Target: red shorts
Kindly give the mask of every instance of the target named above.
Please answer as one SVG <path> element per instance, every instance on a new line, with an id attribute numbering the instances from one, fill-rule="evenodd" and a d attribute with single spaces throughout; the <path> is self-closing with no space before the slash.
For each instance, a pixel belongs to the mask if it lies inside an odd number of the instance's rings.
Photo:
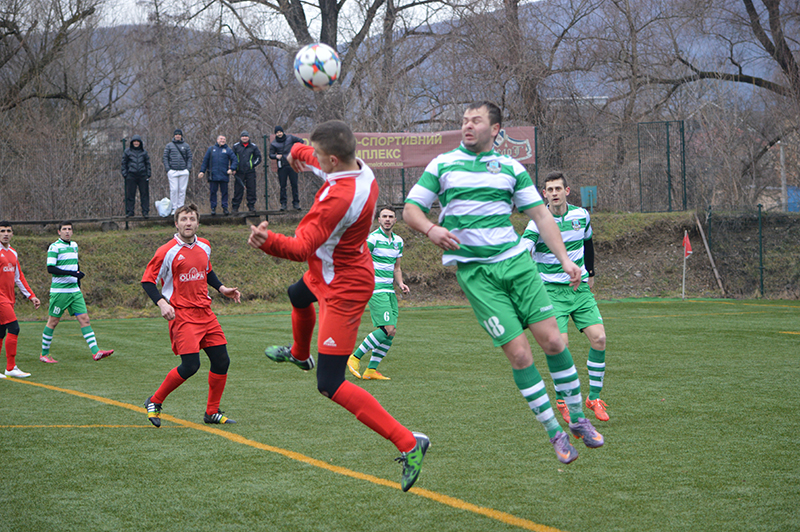
<path id="1" fill-rule="evenodd" d="M 361 301 L 344 300 L 339 297 L 319 301 L 318 352 L 333 355 L 350 355 L 354 350 L 358 337 L 358 331 L 368 299 Z"/>
<path id="2" fill-rule="evenodd" d="M 0 325 L 11 323 L 17 320 L 13 304 L 4 303 L 0 303 Z"/>
<path id="3" fill-rule="evenodd" d="M 168 323 L 172 349 L 175 355 L 197 353 L 202 349 L 214 346 L 225 345 L 227 341 L 215 314 L 208 308 L 194 308 L 190 309 L 175 309 L 176 317 Z"/>

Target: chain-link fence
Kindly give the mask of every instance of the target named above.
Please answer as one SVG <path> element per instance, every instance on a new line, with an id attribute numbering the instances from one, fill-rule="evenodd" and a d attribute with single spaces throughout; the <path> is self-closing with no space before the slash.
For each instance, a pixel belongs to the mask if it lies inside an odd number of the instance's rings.
<path id="1" fill-rule="evenodd" d="M 727 295 L 734 297 L 769 297 L 795 299 L 800 297 L 800 215 L 777 212 L 767 212 L 757 209 L 730 211 L 707 211 L 706 219 L 708 243 L 720 274 Z"/>

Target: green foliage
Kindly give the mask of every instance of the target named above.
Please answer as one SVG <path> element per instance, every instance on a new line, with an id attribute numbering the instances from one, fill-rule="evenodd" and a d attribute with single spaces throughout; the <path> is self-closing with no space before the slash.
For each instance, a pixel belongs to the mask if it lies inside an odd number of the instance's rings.
<path id="1" fill-rule="evenodd" d="M 507 360 L 478 325 L 469 307 L 402 309 L 397 337 L 380 369 L 392 381 L 357 381 L 409 428 L 426 432 L 433 442 L 416 487 L 560 530 L 679 530 L 773 531 L 798 529 L 800 457 L 792 439 L 800 429 L 798 415 L 768 416 L 765 404 L 800 405 L 800 367 L 796 364 L 800 314 L 799 302 L 634 300 L 602 303 L 608 338 L 606 382 L 601 396 L 609 405 L 610 422 L 595 424 L 606 437 L 606 446 L 593 450 L 577 444 L 581 459 L 565 467 L 557 461 L 545 433 L 515 388 Z M 207 392 L 205 356 L 200 372 L 175 391 L 164 404 L 164 413 L 186 422 L 165 421 L 161 430 L 150 427 L 141 405 L 178 361 L 169 350 L 166 322 L 160 318 L 93 321 L 100 345 L 118 350 L 110 358 L 94 363 L 75 323 L 62 323 L 56 331 L 51 354 L 61 363 L 48 366 L 37 361 L 42 324 L 22 323 L 18 364 L 34 375 L 26 380 L 0 380 L 6 410 L 0 429 L 5 506 L 3 530 L 217 531 L 221 530 L 508 531 L 521 529 L 475 512 L 293 460 L 262 446 L 295 452 L 331 465 L 399 483 L 396 449 L 316 391 L 315 374 L 266 360 L 263 347 L 292 341 L 288 313 L 221 317 L 232 361 L 222 409 L 239 423 L 203 431 L 185 422 L 201 423 Z M 585 362 L 589 343 L 570 325 L 570 345 L 585 393 L 588 387 Z M 543 353 L 536 348 L 533 356 L 553 397 Z M 60 391 L 71 390 L 120 403 L 110 404 Z M 360 336 L 370 332 L 369 317 L 363 317 Z"/>

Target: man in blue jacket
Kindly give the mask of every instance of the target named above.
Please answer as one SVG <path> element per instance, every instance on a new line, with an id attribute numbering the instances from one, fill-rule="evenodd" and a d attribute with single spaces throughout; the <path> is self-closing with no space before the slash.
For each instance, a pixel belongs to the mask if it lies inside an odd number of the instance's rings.
<path id="1" fill-rule="evenodd" d="M 210 189 L 210 204 L 212 216 L 216 214 L 217 198 L 217 191 L 220 190 L 222 207 L 225 215 L 229 215 L 228 204 L 228 185 L 230 176 L 236 172 L 238 164 L 236 155 L 232 149 L 226 145 L 226 136 L 218 135 L 216 144 L 208 148 L 205 154 L 198 177 L 200 179 L 204 178 L 207 170 Z"/>

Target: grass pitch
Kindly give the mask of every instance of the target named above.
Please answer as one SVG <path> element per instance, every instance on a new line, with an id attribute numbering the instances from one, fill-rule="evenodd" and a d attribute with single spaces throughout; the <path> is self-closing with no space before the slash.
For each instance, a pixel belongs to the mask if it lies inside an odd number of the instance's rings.
<path id="1" fill-rule="evenodd" d="M 695 530 L 799 530 L 800 453 L 792 439 L 800 432 L 800 418 L 794 409 L 800 402 L 800 302 L 640 300 L 601 302 L 608 338 L 606 383 L 602 396 L 609 405 L 610 422 L 595 424 L 606 437 L 606 446 L 593 451 L 579 444 L 580 459 L 567 467 L 558 462 L 543 430 L 515 388 L 508 363 L 479 327 L 469 308 L 401 309 L 398 338 L 380 369 L 391 381 L 360 381 L 402 424 L 430 435 L 432 444 L 416 487 L 404 495 L 399 488 L 400 469 L 395 448 L 316 391 L 314 373 L 270 362 L 262 355 L 265 345 L 291 342 L 289 313 L 221 317 L 232 361 L 222 409 L 239 423 L 225 426 L 203 426 L 208 362 L 201 354 L 202 370 L 167 398 L 162 429 L 151 427 L 141 405 L 178 361 L 170 352 L 166 323 L 160 318 L 92 321 L 102 349 L 115 348 L 113 357 L 94 363 L 75 321 L 65 320 L 57 327 L 51 353 L 61 363 L 48 366 L 37 361 L 43 323 L 23 322 L 17 363 L 33 377 L 0 380 L 4 416 L 0 424 L 1 475 L 4 498 L 0 531 L 244 531 L 257 530 L 326 531 Z M 572 328 L 571 348 L 586 394 L 586 339 Z M 542 352 L 535 349 L 535 359 L 553 396 Z M 367 316 L 360 332 L 370 332 Z"/>

